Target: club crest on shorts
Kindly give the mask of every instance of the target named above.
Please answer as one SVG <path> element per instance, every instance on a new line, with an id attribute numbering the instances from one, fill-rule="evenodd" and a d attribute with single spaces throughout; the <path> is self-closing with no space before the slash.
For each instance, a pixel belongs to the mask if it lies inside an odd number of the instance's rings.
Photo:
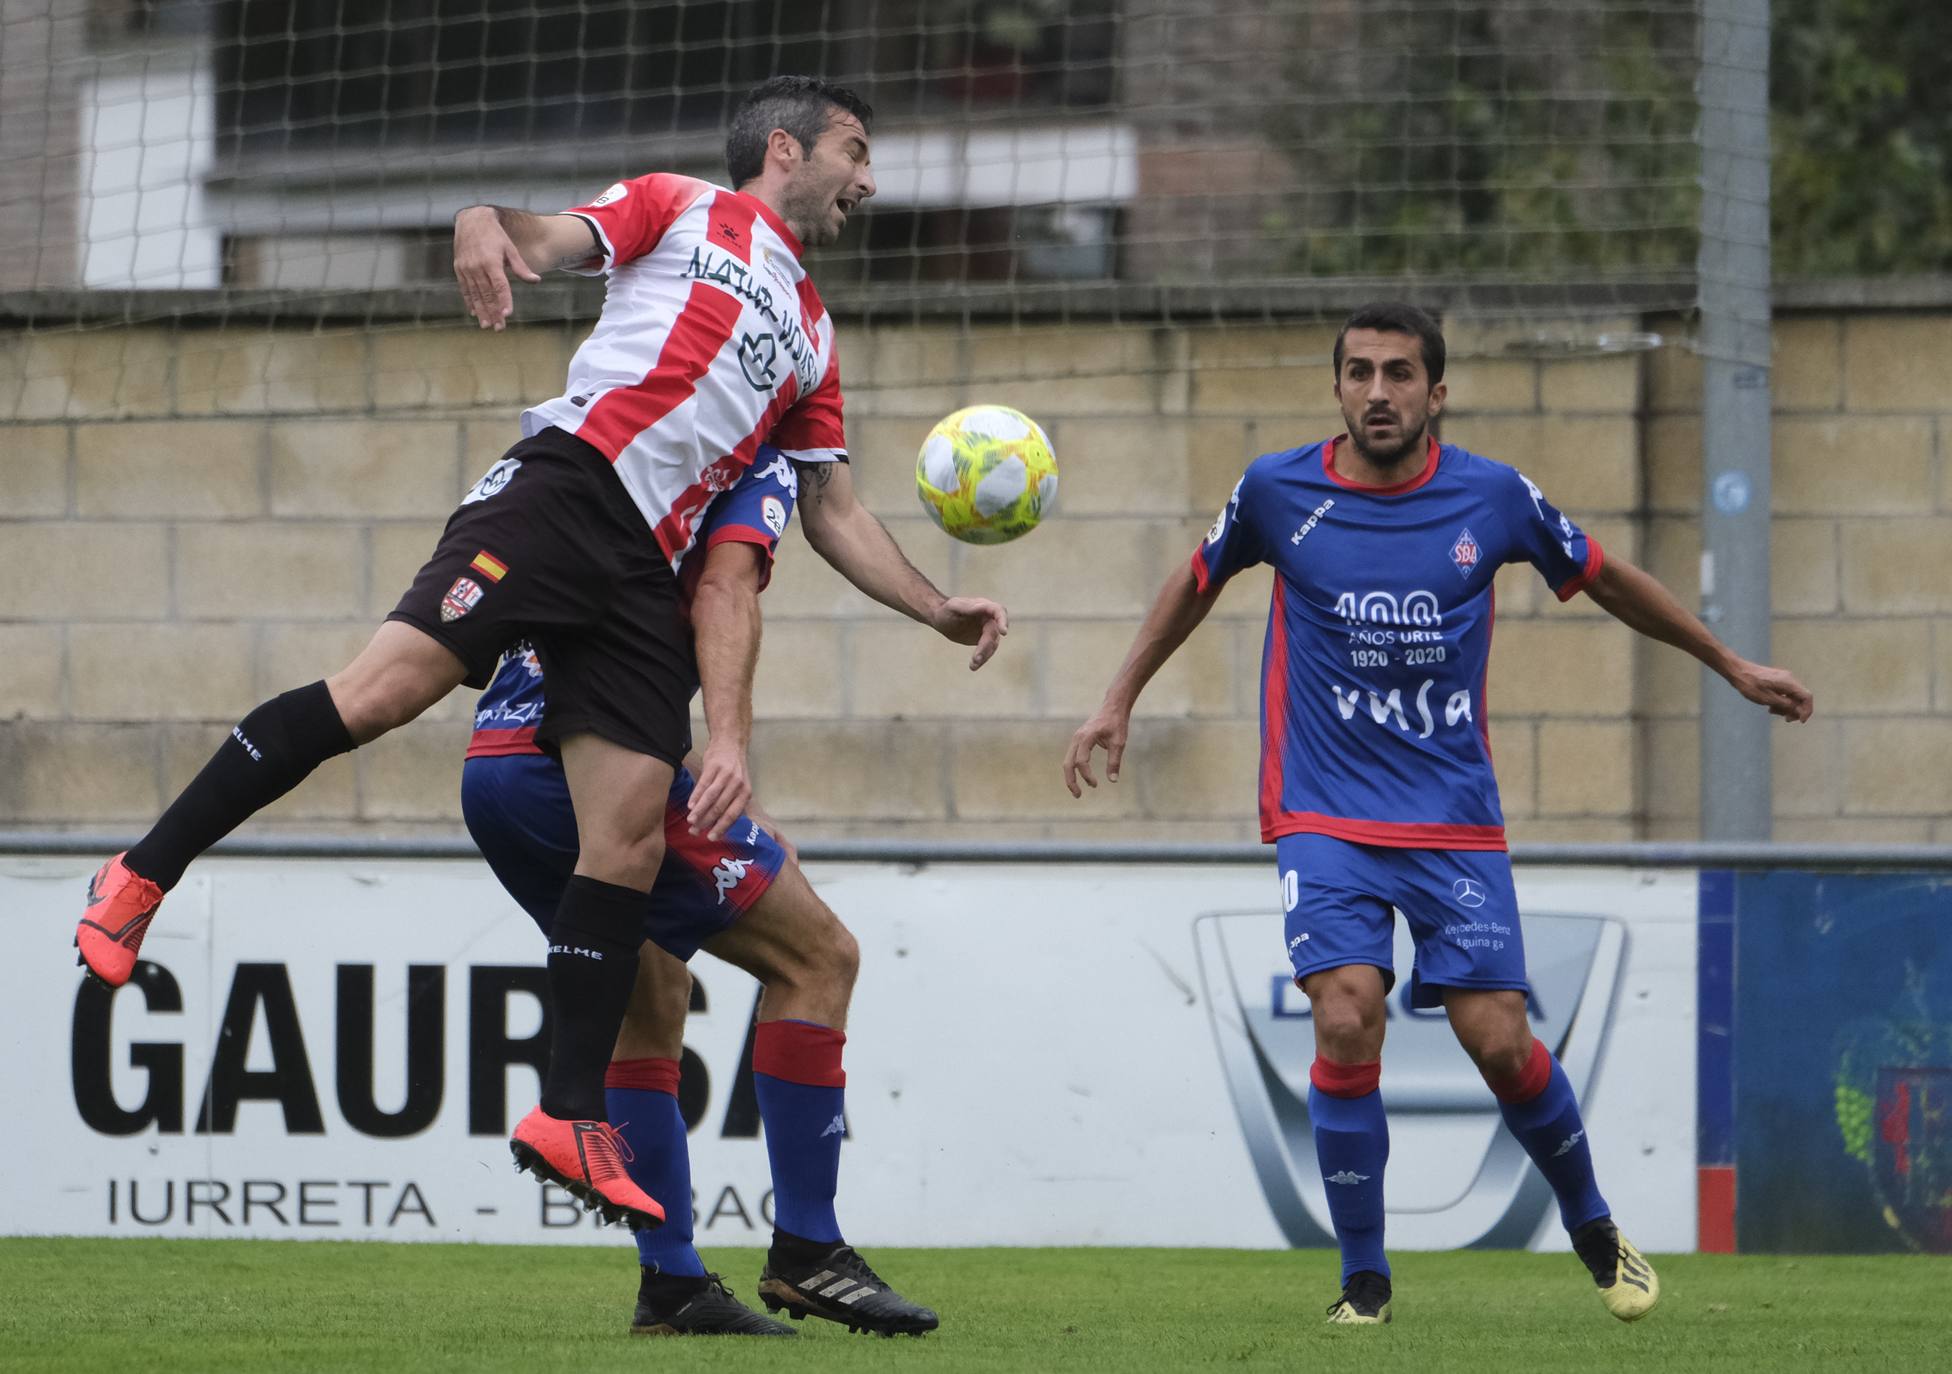
<path id="1" fill-rule="evenodd" d="M 1468 576 L 1481 560 L 1482 556 L 1481 547 L 1467 527 L 1460 534 L 1450 550 L 1450 556 L 1462 576 Z"/>
<path id="2" fill-rule="evenodd" d="M 440 613 L 443 622 L 450 622 L 460 619 L 472 611 L 482 598 L 485 590 L 477 583 L 466 576 L 457 578 L 442 599 Z"/>

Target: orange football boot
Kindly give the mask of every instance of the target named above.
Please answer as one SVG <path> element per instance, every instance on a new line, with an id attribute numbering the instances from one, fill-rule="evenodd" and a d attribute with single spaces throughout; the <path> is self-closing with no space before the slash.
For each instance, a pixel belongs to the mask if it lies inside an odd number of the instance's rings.
<path id="1" fill-rule="evenodd" d="M 633 1232 L 661 1225 L 665 1219 L 663 1208 L 628 1177 L 625 1161 L 634 1157 L 617 1131 L 603 1121 L 558 1119 L 545 1114 L 538 1105 L 516 1128 L 509 1146 L 519 1169 L 560 1185 L 609 1223 L 621 1222 Z"/>
<path id="2" fill-rule="evenodd" d="M 85 966 L 91 975 L 110 988 L 122 987 L 131 976 L 143 938 L 164 895 L 159 885 L 131 871 L 124 862 L 126 851 L 108 860 L 89 883 L 87 910 L 77 929 L 75 943 L 79 951 L 77 962 Z"/>

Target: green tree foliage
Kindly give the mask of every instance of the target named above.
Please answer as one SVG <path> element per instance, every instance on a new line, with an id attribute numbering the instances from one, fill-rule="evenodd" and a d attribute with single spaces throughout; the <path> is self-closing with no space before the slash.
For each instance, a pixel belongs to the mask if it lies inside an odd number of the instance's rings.
<path id="1" fill-rule="evenodd" d="M 1773 0 L 1771 91 L 1773 140 L 1772 235 L 1778 275 L 1854 275 L 1952 271 L 1952 165 L 1952 5 L 1942 0 Z"/>
<path id="2" fill-rule="evenodd" d="M 1697 209 L 1693 5 L 1669 0 L 1616 0 L 1570 5 L 1531 0 L 1455 0 L 1452 4 L 1297 5 L 1286 75 L 1301 99 L 1277 108 L 1270 131 L 1291 158 L 1298 192 L 1286 197 L 1266 228 L 1290 244 L 1289 265 L 1311 275 L 1438 274 L 1519 279 L 1685 270 L 1694 264 Z"/>

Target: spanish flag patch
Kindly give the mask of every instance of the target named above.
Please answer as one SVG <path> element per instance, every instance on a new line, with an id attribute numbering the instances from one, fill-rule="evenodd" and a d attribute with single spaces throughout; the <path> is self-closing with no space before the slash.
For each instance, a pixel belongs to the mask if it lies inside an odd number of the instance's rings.
<path id="1" fill-rule="evenodd" d="M 497 583 L 502 580 L 508 571 L 507 566 L 484 550 L 477 553 L 470 565 L 472 569 L 480 573 L 490 581 Z"/>

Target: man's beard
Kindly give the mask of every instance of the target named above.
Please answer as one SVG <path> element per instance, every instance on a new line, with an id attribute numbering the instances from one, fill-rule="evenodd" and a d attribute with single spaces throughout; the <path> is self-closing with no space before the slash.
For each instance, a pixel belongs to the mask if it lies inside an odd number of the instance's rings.
<path id="1" fill-rule="evenodd" d="M 820 247 L 831 243 L 839 237 L 839 231 L 830 225 L 835 203 L 831 195 L 823 196 L 809 194 L 805 199 L 792 201 L 783 207 L 782 216 L 806 247 Z"/>
<path id="2" fill-rule="evenodd" d="M 1426 421 L 1421 423 L 1398 444 L 1388 449 L 1372 447 L 1363 436 L 1363 426 L 1351 424 L 1348 427 L 1351 440 L 1360 455 L 1368 462 L 1377 467 L 1388 467 L 1402 460 L 1416 451 L 1423 443 L 1427 425 Z"/>

